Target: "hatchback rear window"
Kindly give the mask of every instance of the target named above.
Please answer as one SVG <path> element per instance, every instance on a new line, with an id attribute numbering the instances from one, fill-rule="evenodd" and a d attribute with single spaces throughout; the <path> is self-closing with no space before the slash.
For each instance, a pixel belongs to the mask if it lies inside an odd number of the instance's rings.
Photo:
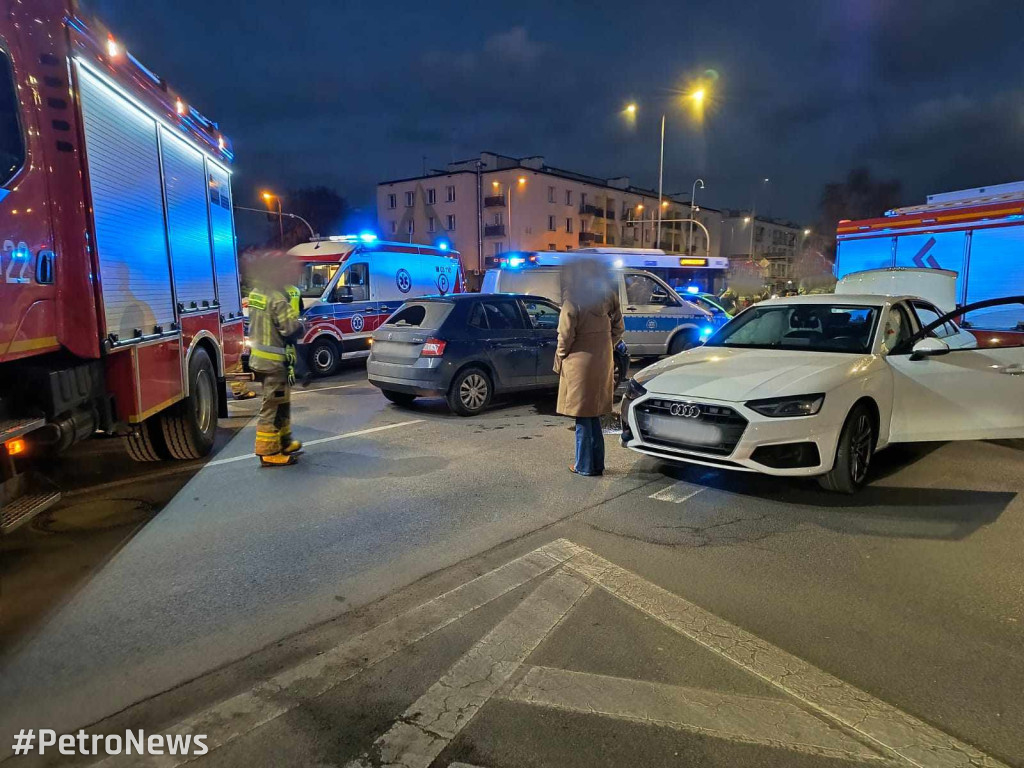
<path id="1" fill-rule="evenodd" d="M 410 303 L 403 306 L 390 317 L 385 324 L 390 327 L 420 327 L 437 329 L 441 325 L 453 307 L 451 303 L 437 302 L 426 302 L 422 303 Z"/>

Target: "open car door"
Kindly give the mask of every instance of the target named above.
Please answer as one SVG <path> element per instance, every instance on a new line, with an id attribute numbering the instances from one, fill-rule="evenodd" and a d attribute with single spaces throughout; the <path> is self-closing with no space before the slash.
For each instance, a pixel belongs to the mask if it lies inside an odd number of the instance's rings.
<path id="1" fill-rule="evenodd" d="M 894 375 L 894 396 L 890 442 L 1024 438 L 1024 347 L 982 348 L 952 348 L 935 333 L 936 329 L 973 310 L 1012 304 L 1024 305 L 1024 295 L 980 302 L 954 310 L 922 328 L 890 353 L 886 358 Z"/>

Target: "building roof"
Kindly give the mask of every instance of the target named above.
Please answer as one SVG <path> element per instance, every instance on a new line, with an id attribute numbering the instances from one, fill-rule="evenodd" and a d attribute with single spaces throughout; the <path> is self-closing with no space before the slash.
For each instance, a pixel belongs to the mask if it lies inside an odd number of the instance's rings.
<path id="1" fill-rule="evenodd" d="M 475 173 L 478 164 L 482 164 L 480 170 L 484 174 L 519 169 L 601 187 L 623 193 L 658 199 L 657 190 L 630 185 L 626 176 L 603 178 L 556 167 L 545 164 L 542 156 L 532 156 L 517 158 L 492 152 L 482 152 L 480 157 L 456 161 L 449 164 L 446 170 L 434 169 L 428 174 L 379 182 L 378 186 L 454 175 L 464 173 Z M 689 195 L 664 193 L 663 198 L 681 205 L 690 205 Z M 700 209 L 716 212 L 720 210 L 701 204 Z M 615 184 L 611 182 L 624 181 L 626 184 Z"/>

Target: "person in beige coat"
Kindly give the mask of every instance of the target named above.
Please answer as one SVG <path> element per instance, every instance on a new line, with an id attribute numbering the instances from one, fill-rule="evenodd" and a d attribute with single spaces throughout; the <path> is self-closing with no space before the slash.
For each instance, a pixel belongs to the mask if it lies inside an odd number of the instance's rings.
<path id="1" fill-rule="evenodd" d="M 562 274 L 563 299 L 559 321 L 558 340 L 554 369 L 560 375 L 557 404 L 557 413 L 576 418 L 576 459 L 570 470 L 578 475 L 600 476 L 604 469 L 604 440 L 600 417 L 612 411 L 614 390 L 614 348 L 623 335 L 624 327 L 619 298 L 607 267 L 603 263 L 592 260 L 577 260 L 566 266 Z"/>

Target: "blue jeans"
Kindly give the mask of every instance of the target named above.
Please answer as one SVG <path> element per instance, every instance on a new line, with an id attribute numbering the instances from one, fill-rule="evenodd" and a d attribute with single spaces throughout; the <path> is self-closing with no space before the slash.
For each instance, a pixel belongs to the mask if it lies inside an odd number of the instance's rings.
<path id="1" fill-rule="evenodd" d="M 576 417 L 576 455 L 575 468 L 578 473 L 589 475 L 599 475 L 603 473 L 605 461 L 605 447 L 601 421 L 600 417 Z"/>

